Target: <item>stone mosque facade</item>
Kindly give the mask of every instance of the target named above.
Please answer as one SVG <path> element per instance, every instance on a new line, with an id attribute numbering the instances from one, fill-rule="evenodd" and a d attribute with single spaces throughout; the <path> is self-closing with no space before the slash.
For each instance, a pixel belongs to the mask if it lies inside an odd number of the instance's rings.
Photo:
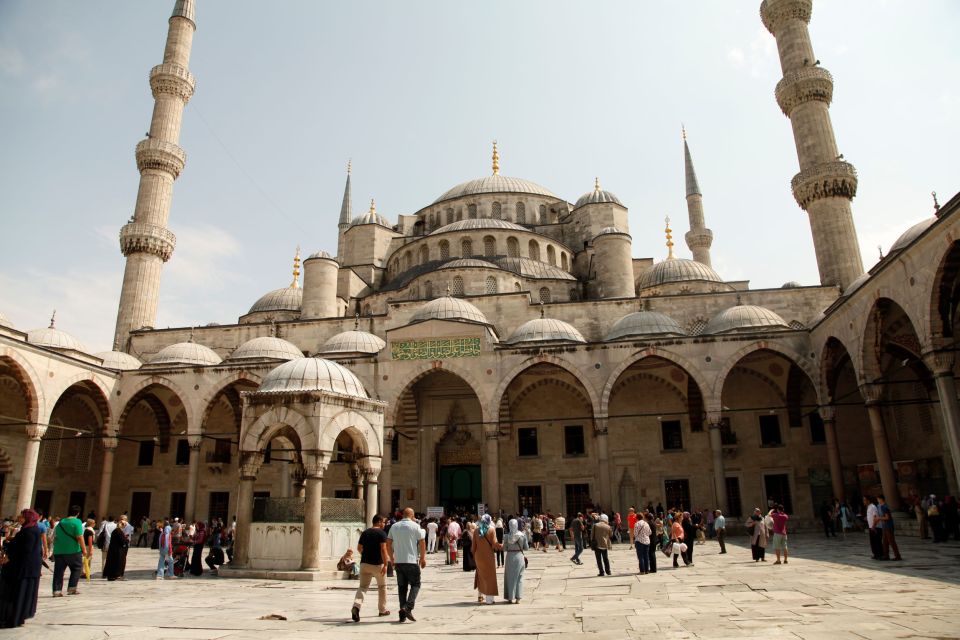
<path id="1" fill-rule="evenodd" d="M 883 492 L 895 507 L 920 494 L 956 494 L 960 486 L 960 416 L 955 379 L 960 269 L 960 196 L 934 208 L 929 219 L 907 230 L 874 267 L 864 273 L 851 211 L 858 174 L 837 152 L 829 111 L 834 79 L 816 60 L 808 32 L 813 0 L 763 0 L 760 18 L 777 42 L 783 73 L 774 96 L 794 131 L 800 169 L 790 184 L 798 204 L 809 216 L 821 283 L 756 290 L 743 281 L 727 281 L 711 267 L 712 232 L 687 139 L 683 146 L 690 258 L 679 256 L 668 221 L 664 259 L 633 258 L 627 206 L 599 183 L 573 202 L 532 181 L 502 175 L 496 145 L 489 175 L 455 185 L 418 211 L 389 218 L 371 203 L 354 212 L 349 168 L 339 217 L 337 254 L 296 255 L 291 283 L 261 296 L 232 324 L 154 330 L 162 268 L 174 255 L 175 237 L 168 227 L 173 185 L 186 161 L 178 142 L 182 115 L 195 86 L 188 62 L 196 24 L 194 0 L 176 1 L 162 62 L 149 73 L 155 106 L 148 136 L 135 147 L 141 182 L 132 218 L 119 232 L 126 263 L 113 352 L 91 354 L 52 319 L 49 327 L 26 331 L 0 316 L 0 498 L 4 515 L 29 505 L 57 514 L 76 502 L 101 515 L 126 511 L 132 516 L 250 519 L 253 497 L 303 497 L 309 511 L 329 498 L 363 498 L 367 515 L 401 506 L 520 511 L 574 512 L 592 504 L 614 511 L 648 503 L 724 509 L 735 516 L 775 499 L 802 520 L 812 521 L 822 500 Z"/>

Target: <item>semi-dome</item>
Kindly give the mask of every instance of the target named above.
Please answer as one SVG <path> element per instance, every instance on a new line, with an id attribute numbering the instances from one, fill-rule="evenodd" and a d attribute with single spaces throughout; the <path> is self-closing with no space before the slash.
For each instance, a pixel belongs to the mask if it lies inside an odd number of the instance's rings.
<path id="1" fill-rule="evenodd" d="M 485 316 L 477 307 L 466 301 L 448 296 L 444 296 L 426 303 L 412 315 L 411 322 L 416 322 L 434 319 L 475 322 L 489 324 Z"/>
<path id="2" fill-rule="evenodd" d="M 709 321 L 702 334 L 719 334 L 735 332 L 744 332 L 769 329 L 790 329 L 782 317 L 767 308 L 753 305 L 737 305 L 723 311 Z"/>
<path id="3" fill-rule="evenodd" d="M 558 267 L 539 261 L 528 258 L 520 257 L 507 257 L 499 256 L 491 259 L 496 265 L 503 269 L 524 277 L 536 279 L 551 279 L 576 280 L 575 276 Z"/>
<path id="4" fill-rule="evenodd" d="M 696 281 L 722 282 L 720 276 L 708 265 L 692 260 L 677 258 L 669 258 L 656 264 L 641 276 L 638 288 L 643 289 L 675 282 Z"/>
<path id="5" fill-rule="evenodd" d="M 120 351 L 107 351 L 93 354 L 102 360 L 102 366 L 107 369 L 123 371 L 136 370 L 140 368 L 142 364 L 138 359 L 131 355 Z"/>
<path id="6" fill-rule="evenodd" d="M 471 258 L 459 258 L 446 263 L 441 266 L 440 269 L 476 268 L 499 269 L 499 267 L 492 263 L 481 259 Z"/>
<path id="7" fill-rule="evenodd" d="M 674 319 L 662 313 L 651 311 L 639 311 L 625 316 L 616 322 L 605 339 L 609 341 L 633 337 L 674 336 L 683 336 L 687 334 Z"/>
<path id="8" fill-rule="evenodd" d="M 211 348 L 191 341 L 166 346 L 148 360 L 147 364 L 153 366 L 159 365 L 170 366 L 178 365 L 199 366 L 206 366 L 219 364 L 223 361 Z"/>
<path id="9" fill-rule="evenodd" d="M 585 343 L 586 341 L 582 334 L 572 325 L 564 321 L 547 318 L 538 318 L 529 321 L 520 326 L 505 343 L 509 344 L 542 343 L 548 342 L 555 343 Z"/>
<path id="10" fill-rule="evenodd" d="M 32 330 L 27 332 L 27 341 L 32 344 L 53 349 L 66 350 L 85 351 L 85 348 L 75 337 L 68 333 L 55 328 L 55 323 L 54 318 L 51 318 L 50 325 L 46 328 Z"/>
<path id="11" fill-rule="evenodd" d="M 444 201 L 465 196 L 492 193 L 519 193 L 544 196 L 552 198 L 558 198 L 551 191 L 542 186 L 528 180 L 496 174 L 464 182 L 453 187 L 442 194 L 435 200 L 434 204 Z"/>
<path id="12" fill-rule="evenodd" d="M 386 343 L 379 336 L 355 329 L 336 334 L 325 342 L 320 352 L 325 355 L 348 354 L 358 353 L 363 354 L 376 354 L 384 348 Z"/>
<path id="13" fill-rule="evenodd" d="M 320 258 L 324 259 L 335 260 L 334 256 L 332 256 L 328 251 L 320 250 L 308 256 L 305 260 L 316 259 L 320 259 Z"/>
<path id="14" fill-rule="evenodd" d="M 600 188 L 599 179 L 596 179 L 594 189 L 582 195 L 575 203 L 574 209 L 591 204 L 612 203 L 620 206 L 624 206 L 617 196 L 611 192 Z"/>
<path id="15" fill-rule="evenodd" d="M 289 361 L 275 368 L 264 377 L 257 392 L 268 393 L 327 391 L 366 399 L 368 396 L 361 382 L 350 370 L 332 361 L 315 357 L 308 357 Z"/>
<path id="16" fill-rule="evenodd" d="M 934 216 L 913 225 L 904 232 L 894 243 L 890 249 L 889 254 L 902 250 L 911 243 L 925 231 L 936 222 L 938 217 Z"/>
<path id="17" fill-rule="evenodd" d="M 259 298 L 251 307 L 248 313 L 266 312 L 275 311 L 300 311 L 302 306 L 303 291 L 298 287 L 291 286 L 268 292 Z"/>
<path id="18" fill-rule="evenodd" d="M 290 360 L 303 357 L 303 353 L 297 346 L 286 340 L 272 336 L 262 336 L 246 341 L 233 351 L 227 359 L 228 362 L 240 360 L 264 359 L 283 360 Z"/>
<path id="19" fill-rule="evenodd" d="M 443 226 L 433 231 L 428 235 L 435 235 L 450 232 L 459 232 L 473 230 L 493 229 L 523 231 L 529 231 L 524 227 L 508 221 L 494 218 L 477 218 L 458 221 Z"/>

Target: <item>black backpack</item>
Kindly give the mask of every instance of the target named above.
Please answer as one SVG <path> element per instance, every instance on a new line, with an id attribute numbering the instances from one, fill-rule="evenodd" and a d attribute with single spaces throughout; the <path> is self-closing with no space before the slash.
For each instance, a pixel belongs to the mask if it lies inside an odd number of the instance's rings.
<path id="1" fill-rule="evenodd" d="M 106 545 L 106 541 L 107 537 L 106 528 L 104 527 L 98 535 L 95 543 L 98 549 L 102 551 Z"/>

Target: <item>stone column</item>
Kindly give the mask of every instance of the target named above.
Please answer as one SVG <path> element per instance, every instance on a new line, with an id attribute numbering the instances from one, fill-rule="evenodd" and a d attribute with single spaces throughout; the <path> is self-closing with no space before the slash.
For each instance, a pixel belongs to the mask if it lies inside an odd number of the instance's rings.
<path id="1" fill-rule="evenodd" d="M 239 472 L 240 479 L 238 493 L 236 513 L 237 517 L 237 526 L 234 544 L 234 558 L 230 565 L 242 568 L 249 566 L 249 542 L 252 523 L 254 485 L 264 456 L 259 452 L 241 452 L 241 460 Z"/>
<path id="2" fill-rule="evenodd" d="M 348 475 L 351 481 L 352 498 L 357 499 L 361 499 L 363 496 L 363 475 L 359 465 L 355 462 L 350 464 L 348 471 Z"/>
<path id="3" fill-rule="evenodd" d="M 934 375 L 943 421 L 945 435 L 951 458 L 955 480 L 953 492 L 960 490 L 960 405 L 958 405 L 956 385 L 953 371 L 954 357 L 952 352 L 931 352 L 924 355 L 923 360 Z"/>
<path id="4" fill-rule="evenodd" d="M 820 406 L 819 411 L 823 422 L 832 487 L 834 497 L 843 502 L 845 497 L 845 492 L 841 459 L 837 441 L 835 407 L 831 406 Z"/>
<path id="5" fill-rule="evenodd" d="M 394 429 L 390 427 L 384 427 L 384 445 L 383 450 L 384 454 L 381 460 L 381 470 L 379 476 L 379 511 L 384 514 L 389 514 L 392 510 L 391 498 L 392 494 L 392 444 L 395 437 L 397 437 Z"/>
<path id="6" fill-rule="evenodd" d="M 323 475 L 328 463 L 317 454 L 312 454 L 318 459 L 309 462 L 305 460 L 304 467 L 306 474 L 306 481 L 304 501 L 304 520 L 302 544 L 301 570 L 316 570 L 320 568 L 320 543 L 321 521 L 322 489 Z M 304 454 L 305 458 L 309 454 Z"/>
<path id="7" fill-rule="evenodd" d="M 21 482 L 17 502 L 17 513 L 32 506 L 36 473 L 41 441 L 47 429 L 45 425 L 29 424 L 26 428 L 27 442 L 25 450 L 23 467 L 21 475 Z"/>
<path id="8" fill-rule="evenodd" d="M 98 518 L 102 518 L 108 514 L 110 497 L 111 497 L 113 468 L 114 466 L 115 452 L 118 446 L 118 439 L 114 436 L 106 436 L 102 440 L 104 450 L 97 507 L 97 514 Z"/>
<path id="9" fill-rule="evenodd" d="M 483 500 L 491 509 L 496 510 L 501 508 L 499 485 L 499 423 L 483 424 L 484 444 L 482 476 L 483 474 Z"/>
<path id="10" fill-rule="evenodd" d="M 728 513 L 726 486 L 725 466 L 723 458 L 723 446 L 721 434 L 722 424 L 718 417 L 709 421 L 709 436 L 712 456 L 713 478 L 716 505 L 724 514 Z"/>
<path id="11" fill-rule="evenodd" d="M 877 384 L 863 384 L 860 388 L 868 414 L 882 488 L 888 505 L 895 510 L 900 509 L 900 497 L 885 428 L 880 402 L 882 387 Z"/>
<path id="12" fill-rule="evenodd" d="M 609 461 L 608 424 L 608 419 L 605 415 L 604 417 L 598 417 L 594 419 L 594 432 L 596 440 L 599 469 L 599 500 L 603 508 L 608 510 L 612 508 L 611 479 Z"/>
<path id="13" fill-rule="evenodd" d="M 378 512 L 378 473 L 374 471 L 365 471 L 364 493 L 365 513 L 365 524 L 370 527 L 373 518 Z"/>
<path id="14" fill-rule="evenodd" d="M 196 518 L 195 515 L 200 465 L 200 451 L 203 439 L 202 436 L 194 435 L 188 435 L 187 439 L 189 447 L 189 457 L 188 480 L 185 502 L 185 513 L 184 515 L 188 522 L 194 522 Z"/>

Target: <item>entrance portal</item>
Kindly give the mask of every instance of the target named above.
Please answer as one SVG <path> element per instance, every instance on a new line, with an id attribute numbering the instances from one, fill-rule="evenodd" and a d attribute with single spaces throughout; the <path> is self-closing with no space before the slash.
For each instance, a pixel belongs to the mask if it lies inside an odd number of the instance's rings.
<path id="1" fill-rule="evenodd" d="M 475 512 L 477 504 L 482 501 L 482 495 L 481 470 L 480 465 L 458 465 L 454 466 L 441 466 L 438 473 L 439 504 L 443 506 L 448 514 L 454 511 L 465 512 Z"/>

